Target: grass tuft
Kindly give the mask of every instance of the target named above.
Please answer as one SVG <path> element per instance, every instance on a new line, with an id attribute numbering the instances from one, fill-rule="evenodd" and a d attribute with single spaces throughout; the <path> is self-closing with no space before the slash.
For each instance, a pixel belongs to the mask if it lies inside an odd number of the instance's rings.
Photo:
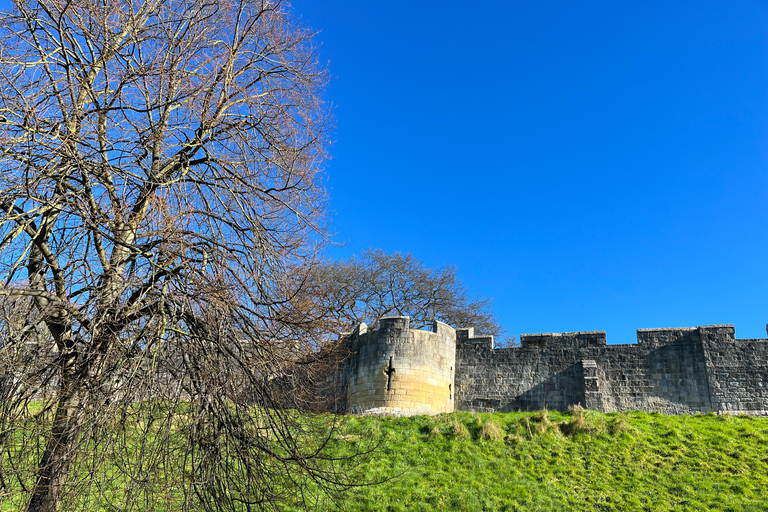
<path id="1" fill-rule="evenodd" d="M 504 440 L 505 435 L 503 431 L 499 426 L 499 425 L 492 421 L 487 421 L 482 424 L 481 430 L 481 438 L 486 441 L 497 442 Z"/>
<path id="2" fill-rule="evenodd" d="M 450 423 L 451 433 L 455 438 L 459 440 L 463 440 L 470 439 L 471 437 L 470 431 L 464 423 L 457 420 L 455 420 Z"/>

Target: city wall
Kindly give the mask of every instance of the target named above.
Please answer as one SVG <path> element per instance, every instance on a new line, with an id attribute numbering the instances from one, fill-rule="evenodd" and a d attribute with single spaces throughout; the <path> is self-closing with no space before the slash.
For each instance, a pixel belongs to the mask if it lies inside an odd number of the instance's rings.
<path id="1" fill-rule="evenodd" d="M 549 409 L 563 410 L 576 405 L 604 412 L 635 410 L 654 411 L 671 414 L 716 412 L 738 414 L 768 415 L 768 339 L 738 340 L 732 325 L 716 325 L 690 328 L 638 329 L 637 344 L 608 345 L 604 331 L 521 335 L 518 347 L 495 348 L 492 336 L 475 336 L 472 329 L 455 329 L 437 322 L 432 332 L 409 329 L 407 316 L 381 320 L 379 329 L 370 332 L 364 327 L 354 334 L 352 357 L 348 365 L 348 411 L 367 413 L 411 414 L 447 412 L 454 410 L 479 411 L 505 411 Z"/>

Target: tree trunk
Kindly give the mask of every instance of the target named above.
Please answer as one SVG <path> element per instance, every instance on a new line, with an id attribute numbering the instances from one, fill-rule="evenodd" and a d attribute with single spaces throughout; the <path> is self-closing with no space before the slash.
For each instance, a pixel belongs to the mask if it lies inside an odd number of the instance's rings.
<path id="1" fill-rule="evenodd" d="M 46 448 L 38 466 L 38 476 L 25 512 L 58 512 L 70 463 L 74 454 L 78 435 L 82 426 L 80 410 L 75 392 L 67 390 L 66 385 L 62 384 L 63 393 L 59 399 L 57 406 L 50 436 L 47 443 Z"/>

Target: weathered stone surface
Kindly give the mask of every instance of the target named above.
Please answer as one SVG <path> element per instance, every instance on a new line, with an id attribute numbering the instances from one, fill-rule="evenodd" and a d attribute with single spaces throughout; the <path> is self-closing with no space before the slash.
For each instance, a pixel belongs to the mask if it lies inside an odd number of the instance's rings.
<path id="1" fill-rule="evenodd" d="M 355 413 L 396 414 L 432 414 L 454 411 L 453 393 L 456 341 L 456 330 L 445 324 L 435 322 L 432 331 L 409 329 L 409 317 L 390 317 L 381 319 L 377 330 L 353 334 L 351 344 L 353 353 L 348 366 L 348 410 Z"/>
<path id="2" fill-rule="evenodd" d="M 351 339 L 354 354 L 347 367 L 348 411 L 369 413 L 414 414 L 449 412 L 453 410 L 486 411 L 534 410 L 545 408 L 562 410 L 574 405 L 607 412 L 633 410 L 656 411 L 673 414 L 682 413 L 721 412 L 768 415 L 768 339 L 736 340 L 733 325 L 718 325 L 693 328 L 638 329 L 638 344 L 607 345 L 604 331 L 521 335 L 521 347 L 494 348 L 493 337 L 475 337 L 473 329 L 455 329 L 437 322 L 432 332 L 410 329 L 407 316 L 382 319 L 379 329 L 368 332 L 364 325 Z"/>

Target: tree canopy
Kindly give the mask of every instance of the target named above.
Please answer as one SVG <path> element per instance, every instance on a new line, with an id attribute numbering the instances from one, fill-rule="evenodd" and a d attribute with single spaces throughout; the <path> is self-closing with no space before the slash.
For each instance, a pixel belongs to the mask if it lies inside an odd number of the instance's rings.
<path id="1" fill-rule="evenodd" d="M 460 279 L 456 267 L 430 268 L 410 254 L 387 253 L 379 249 L 368 249 L 359 256 L 344 260 L 319 264 L 310 275 L 309 284 L 304 290 L 313 297 L 319 297 L 326 301 L 323 309 L 332 310 L 341 330 L 349 330 L 362 321 L 375 327 L 379 319 L 391 315 L 410 316 L 413 328 L 425 327 L 436 320 L 458 327 L 474 327 L 476 332 L 500 337 L 503 344 L 514 341 L 507 336 L 491 308 L 491 300 L 481 296 L 472 297 Z"/>
<path id="2" fill-rule="evenodd" d="M 324 240 L 325 196 L 322 171 L 331 116 L 322 96 L 328 73 L 317 61 L 311 33 L 292 16 L 289 4 L 280 1 L 192 0 L 14 0 L 14 8 L 0 19 L 0 295 L 29 300 L 27 325 L 36 329 L 16 329 L 4 338 L 0 416 L 3 472 L 10 472 L 16 487 L 3 492 L 27 503 L 27 510 L 79 509 L 100 500 L 122 510 L 151 508 L 158 494 L 177 497 L 183 509 L 265 509 L 285 498 L 317 489 L 333 492 L 349 483 L 323 449 L 331 431 L 325 423 L 281 412 L 284 399 L 298 411 L 313 408 L 318 398 L 310 385 L 276 396 L 275 381 L 297 375 L 300 361 L 303 382 L 322 381 L 328 369 L 309 363 L 311 321 L 293 309 L 295 297 Z M 33 340 L 37 357 L 25 357 Z"/>

